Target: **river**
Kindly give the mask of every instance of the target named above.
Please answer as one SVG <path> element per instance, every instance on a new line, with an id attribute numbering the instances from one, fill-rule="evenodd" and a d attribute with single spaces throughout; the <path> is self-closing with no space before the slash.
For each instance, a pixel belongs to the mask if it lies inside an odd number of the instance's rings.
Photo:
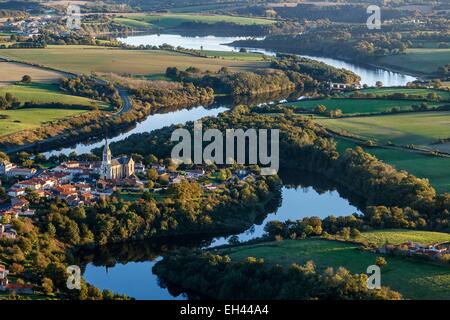
<path id="1" fill-rule="evenodd" d="M 118 40 L 131 45 L 156 45 L 169 44 L 173 46 L 181 46 L 185 48 L 194 49 L 228 51 L 238 51 L 240 48 L 229 46 L 225 44 L 238 40 L 246 39 L 243 37 L 227 37 L 205 36 L 200 37 L 169 34 L 151 35 L 143 35 L 120 38 Z M 188 110 L 181 110 L 163 114 L 157 114 L 150 116 L 145 120 L 139 123 L 133 128 L 110 139 L 110 142 L 119 141 L 135 133 L 147 132 L 174 124 L 181 124 L 190 121 L 196 120 L 206 116 L 215 116 L 219 113 L 225 111 L 230 105 L 215 104 L 215 106 L 205 108 L 201 106 Z M 413 77 L 399 73 L 389 71 L 355 64 L 336 59 L 310 56 L 304 56 L 306 57 L 320 61 L 339 68 L 345 68 L 354 72 L 362 78 L 361 83 L 374 86 L 377 81 L 381 81 L 387 86 L 402 86 L 415 79 Z M 75 152 L 79 154 L 89 152 L 93 149 L 103 145 L 103 141 L 92 143 L 78 143 L 71 147 L 50 151 L 45 153 L 46 157 L 62 153 L 67 154 L 71 152 Z M 247 48 L 250 50 L 268 55 L 274 55 L 275 52 L 262 49 Z"/>
<path id="2" fill-rule="evenodd" d="M 109 289 L 115 292 L 128 295 L 140 300 L 153 300 L 184 299 L 184 296 L 174 296 L 165 289 L 159 286 L 157 276 L 152 273 L 153 266 L 163 257 L 159 255 L 178 247 L 193 246 L 202 246 L 211 247 L 228 243 L 228 237 L 219 237 L 207 240 L 203 244 L 199 239 L 197 244 L 193 238 L 193 244 L 182 240 L 167 249 L 167 243 L 161 244 L 139 243 L 120 246 L 99 250 L 94 254 L 90 253 L 90 258 L 87 263 L 83 276 L 85 280 L 101 289 Z M 240 241 L 245 241 L 263 235 L 263 230 L 267 222 L 275 220 L 284 221 L 289 219 L 296 220 L 304 217 L 317 216 L 323 218 L 329 215 L 341 216 L 361 212 L 336 190 L 326 190 L 322 187 L 309 185 L 311 180 L 309 178 L 306 185 L 294 187 L 290 185 L 283 187 L 281 205 L 273 212 L 267 215 L 263 222 L 237 235 Z"/>
<path id="3" fill-rule="evenodd" d="M 158 279 L 152 272 L 153 265 L 162 258 L 161 254 L 181 245 L 175 243 L 173 247 L 167 243 L 157 244 L 148 242 L 139 244 L 124 244 L 111 249 L 101 249 L 97 252 L 82 258 L 84 271 L 83 275 L 85 280 L 101 289 L 109 289 L 115 292 L 125 294 L 138 299 L 184 299 L 184 296 L 174 296 L 158 285 Z M 275 219 L 282 221 L 289 219 L 293 220 L 308 216 L 348 215 L 359 211 L 353 204 L 332 187 L 317 187 L 316 183 L 302 183 L 285 185 L 282 190 L 282 199 L 279 207 L 270 214 L 260 223 L 238 235 L 240 241 L 244 241 L 262 235 L 265 224 Z M 160 45 L 166 43 L 171 45 L 194 49 L 231 51 L 240 49 L 224 45 L 243 38 L 235 37 L 186 37 L 179 35 L 143 35 L 119 39 L 125 43 L 136 45 Z M 199 119 L 206 116 L 214 116 L 228 109 L 229 105 L 218 105 L 207 108 L 201 106 L 187 110 L 181 110 L 164 114 L 157 114 L 149 116 L 146 120 L 137 124 L 134 128 L 111 139 L 111 141 L 119 141 L 135 133 L 147 132 L 173 124 L 179 124 Z M 374 85 L 378 80 L 389 86 L 402 86 L 416 78 L 386 70 L 366 67 L 334 59 L 317 57 L 308 57 L 321 61 L 339 68 L 346 68 L 361 76 L 363 84 Z M 47 155 L 72 152 L 84 153 L 102 145 L 102 142 L 92 144 L 80 143 L 72 148 L 50 151 Z M 227 238 L 221 237 L 213 239 L 204 239 L 199 242 L 195 242 L 192 246 L 216 246 L 228 242 Z M 270 55 L 275 53 L 255 48 L 254 51 Z M 183 241 L 181 246 L 186 246 L 188 241 Z"/>
<path id="4" fill-rule="evenodd" d="M 158 46 L 164 44 L 168 44 L 175 47 L 180 46 L 189 49 L 202 50 L 231 51 L 238 51 L 241 47 L 233 47 L 225 44 L 232 43 L 233 41 L 249 39 L 245 37 L 239 37 L 193 36 L 185 36 L 173 34 L 147 35 L 132 36 L 125 38 L 120 38 L 117 40 L 130 45 L 154 45 Z M 302 55 L 304 57 L 320 61 L 335 67 L 347 69 L 357 74 L 361 77 L 361 84 L 366 84 L 374 87 L 377 81 L 381 81 L 386 86 L 403 86 L 412 81 L 416 80 L 416 78 L 405 74 L 389 71 L 384 69 L 360 65 L 336 59 L 323 57 Z M 273 56 L 276 52 L 268 50 L 256 48 L 247 48 L 248 50 Z"/>

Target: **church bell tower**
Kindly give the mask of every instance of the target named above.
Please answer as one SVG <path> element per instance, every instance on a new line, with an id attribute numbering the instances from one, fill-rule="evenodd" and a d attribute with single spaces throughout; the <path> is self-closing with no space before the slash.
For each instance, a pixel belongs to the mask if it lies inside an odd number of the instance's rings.
<path id="1" fill-rule="evenodd" d="M 102 161 L 101 168 L 101 173 L 100 175 L 101 179 L 111 179 L 111 173 L 112 175 L 111 168 L 112 156 L 111 151 L 109 147 L 108 142 L 109 141 L 105 140 L 105 145 L 103 151 Z"/>

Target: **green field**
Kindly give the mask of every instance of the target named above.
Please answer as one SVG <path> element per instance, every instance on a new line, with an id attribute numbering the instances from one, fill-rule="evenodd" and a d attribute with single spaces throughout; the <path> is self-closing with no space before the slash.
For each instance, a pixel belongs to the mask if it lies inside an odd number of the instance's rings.
<path id="1" fill-rule="evenodd" d="M 450 49 L 407 49 L 406 54 L 387 56 L 378 59 L 378 63 L 383 66 L 390 67 L 395 69 L 413 73 L 416 74 L 434 74 L 440 66 L 443 66 L 450 63 Z"/>
<path id="2" fill-rule="evenodd" d="M 380 230 L 365 232 L 362 233 L 362 239 L 367 240 L 368 242 L 376 244 L 378 246 L 383 246 L 386 242 L 390 244 L 399 244 L 411 241 L 417 243 L 426 244 L 430 244 L 446 242 L 450 242 L 450 234 L 446 233 L 426 231 L 407 230 L 397 229 L 388 229 L 384 230 Z"/>
<path id="3" fill-rule="evenodd" d="M 242 25 L 270 25 L 275 23 L 275 20 L 260 18 L 255 18 L 235 16 L 217 15 L 182 14 L 168 14 L 154 15 L 133 14 L 127 15 L 127 19 L 141 21 L 160 28 L 175 28 L 186 22 L 195 22 L 211 24 L 222 22 L 232 23 Z"/>
<path id="4" fill-rule="evenodd" d="M 370 88 L 359 90 L 358 91 L 365 94 L 372 93 L 378 95 L 390 95 L 396 93 L 402 93 L 412 95 L 420 95 L 425 98 L 430 93 L 435 93 L 439 95 L 443 100 L 450 100 L 450 91 L 439 90 L 435 89 L 415 88 L 410 88 L 388 87 L 382 88 Z M 350 95 L 354 92 L 348 92 L 344 95 Z"/>
<path id="5" fill-rule="evenodd" d="M 29 130 L 37 128 L 44 124 L 58 120 L 72 117 L 87 111 L 80 110 L 66 109 L 33 108 L 29 109 L 21 109 L 0 111 L 0 135 L 1 136 L 25 130 Z M 1 118 L 3 116 L 9 117 L 5 119 Z"/>
<path id="6" fill-rule="evenodd" d="M 229 60 L 251 61 L 260 61 L 264 59 L 264 55 L 262 54 L 257 53 L 253 52 L 238 52 L 220 51 L 204 50 L 200 52 L 208 57 L 219 58 Z"/>
<path id="7" fill-rule="evenodd" d="M 89 46 L 49 46 L 44 49 L 6 49 L 0 50 L 0 56 L 6 56 L 13 59 L 40 64 L 58 69 L 75 73 L 83 73 L 88 74 L 92 72 L 104 73 L 133 74 L 137 74 L 144 75 L 165 73 L 167 67 L 174 66 L 183 70 L 189 67 L 193 66 L 203 70 L 217 71 L 222 67 L 227 67 L 231 70 L 235 71 L 242 70 L 253 70 L 258 67 L 266 67 L 269 63 L 259 61 L 215 59 L 210 58 L 196 57 L 191 55 L 159 50 L 124 50 L 116 48 L 112 48 Z"/>
<path id="8" fill-rule="evenodd" d="M 143 21 L 139 21 L 134 19 L 126 18 L 114 18 L 113 20 L 114 22 L 131 28 L 146 29 L 151 29 L 153 25 L 147 22 Z"/>
<path id="9" fill-rule="evenodd" d="M 361 117 L 337 118 L 332 119 L 328 118 L 323 118 L 316 120 L 321 124 L 337 132 L 350 133 L 364 139 L 377 141 L 384 144 L 390 141 L 397 145 L 401 145 L 405 146 L 411 144 L 425 146 L 432 148 L 437 148 L 437 145 L 429 145 L 441 138 L 450 138 L 450 111 L 443 111 L 441 112 L 424 112 L 388 115 Z"/>
<path id="10" fill-rule="evenodd" d="M 404 170 L 420 178 L 427 178 L 436 190 L 441 193 L 446 192 L 450 192 L 450 171 L 447 169 L 450 168 L 450 158 L 439 157 L 435 156 L 416 153 L 407 150 L 378 148 L 364 148 L 366 152 L 372 154 L 384 162 L 393 166 L 398 170 Z M 338 143 L 337 146 L 339 152 L 343 152 L 346 148 L 354 148 L 358 145 L 345 139 L 336 139 Z"/>
<path id="11" fill-rule="evenodd" d="M 359 114 L 365 114 L 386 112 L 390 112 L 392 108 L 397 107 L 403 110 L 411 110 L 412 105 L 420 105 L 421 101 L 405 100 L 377 99 L 364 99 L 342 98 L 334 98 L 329 99 L 313 99 L 294 102 L 283 104 L 286 106 L 290 106 L 295 108 L 299 107 L 304 109 L 311 110 L 320 105 L 324 105 L 329 110 L 341 109 L 344 115 Z M 434 103 L 428 102 L 429 107 L 435 107 L 443 104 L 441 103 Z"/>
<path id="12" fill-rule="evenodd" d="M 88 106 L 98 106 L 102 108 L 110 108 L 104 102 L 98 101 L 92 99 L 70 95 L 60 90 L 58 85 L 38 83 L 32 83 L 30 84 L 17 84 L 9 86 L 0 87 L 0 95 L 4 96 L 6 93 L 10 93 L 21 102 L 31 102 L 43 104 L 46 103 L 57 103 L 90 107 Z"/>
<path id="13" fill-rule="evenodd" d="M 358 246 L 353 244 L 319 239 L 308 239 L 306 240 L 285 240 L 279 243 L 274 242 L 224 249 L 221 253 L 230 255 L 233 260 L 242 260 L 250 256 L 264 259 L 267 263 L 280 264 L 287 266 L 293 263 L 304 263 L 309 260 L 313 260 L 320 270 L 330 266 L 336 269 L 342 266 L 354 273 L 365 273 L 369 265 L 375 264 L 377 254 L 358 250 Z M 386 257 L 388 265 L 381 270 L 381 284 L 402 293 L 405 299 L 450 299 L 450 272 L 447 266 L 437 266 L 423 262 L 415 262 L 399 257 Z"/>

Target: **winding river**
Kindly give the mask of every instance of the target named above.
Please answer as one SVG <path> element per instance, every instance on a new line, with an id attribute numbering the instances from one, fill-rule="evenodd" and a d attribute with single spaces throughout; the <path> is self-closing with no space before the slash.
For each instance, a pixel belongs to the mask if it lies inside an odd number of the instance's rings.
<path id="1" fill-rule="evenodd" d="M 113 248 L 104 248 L 80 258 L 84 269 L 84 276 L 85 280 L 101 289 L 109 289 L 115 292 L 125 294 L 138 299 L 184 299 L 184 296 L 174 296 L 165 289 L 159 286 L 157 278 L 152 272 L 153 265 L 161 259 L 161 255 L 174 247 L 186 246 L 187 242 L 182 240 L 181 244 L 132 243 Z M 323 187 L 323 182 L 315 182 L 310 179 L 306 182 L 302 181 L 303 177 L 298 177 L 297 181 L 284 185 L 279 206 L 260 223 L 238 235 L 240 241 L 244 241 L 262 235 L 264 226 L 268 221 L 277 220 L 283 221 L 289 219 L 293 220 L 308 216 L 348 215 L 359 211 L 355 205 L 340 194 L 333 186 Z M 231 51 L 240 49 L 224 45 L 243 38 L 233 37 L 185 37 L 180 35 L 163 34 L 159 35 L 142 35 L 119 39 L 125 43 L 135 45 L 160 45 L 165 43 L 171 45 L 194 49 Z M 217 104 L 207 108 L 202 106 L 168 113 L 151 115 L 144 121 L 137 124 L 134 128 L 111 139 L 111 141 L 119 141 L 135 133 L 147 132 L 174 124 L 180 124 L 207 116 L 214 116 L 228 109 L 231 105 Z M 401 86 L 416 78 L 382 69 L 371 68 L 329 58 L 309 57 L 340 68 L 346 68 L 361 76 L 363 84 L 374 85 L 378 80 L 389 86 Z M 102 145 L 102 142 L 92 144 L 80 143 L 72 148 L 50 151 L 47 155 L 71 152 L 84 153 Z M 200 239 L 192 245 L 205 247 L 215 246 L 227 243 L 228 239 L 224 237 L 210 239 Z M 270 55 L 275 54 L 269 51 L 258 49 L 251 50 Z"/>

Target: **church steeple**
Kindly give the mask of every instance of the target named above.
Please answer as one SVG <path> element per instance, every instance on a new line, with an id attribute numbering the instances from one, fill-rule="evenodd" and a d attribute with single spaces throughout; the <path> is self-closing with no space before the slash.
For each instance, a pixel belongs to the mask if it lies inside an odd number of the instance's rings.
<path id="1" fill-rule="evenodd" d="M 112 155 L 107 139 L 105 139 L 105 145 L 103 150 L 103 154 L 101 168 L 101 173 L 100 175 L 102 179 L 111 179 L 111 169 Z"/>
<path id="2" fill-rule="evenodd" d="M 103 158 L 102 162 L 104 163 L 111 164 L 112 156 L 111 149 L 110 151 L 109 145 L 107 139 L 105 139 L 105 145 L 103 151 Z"/>

